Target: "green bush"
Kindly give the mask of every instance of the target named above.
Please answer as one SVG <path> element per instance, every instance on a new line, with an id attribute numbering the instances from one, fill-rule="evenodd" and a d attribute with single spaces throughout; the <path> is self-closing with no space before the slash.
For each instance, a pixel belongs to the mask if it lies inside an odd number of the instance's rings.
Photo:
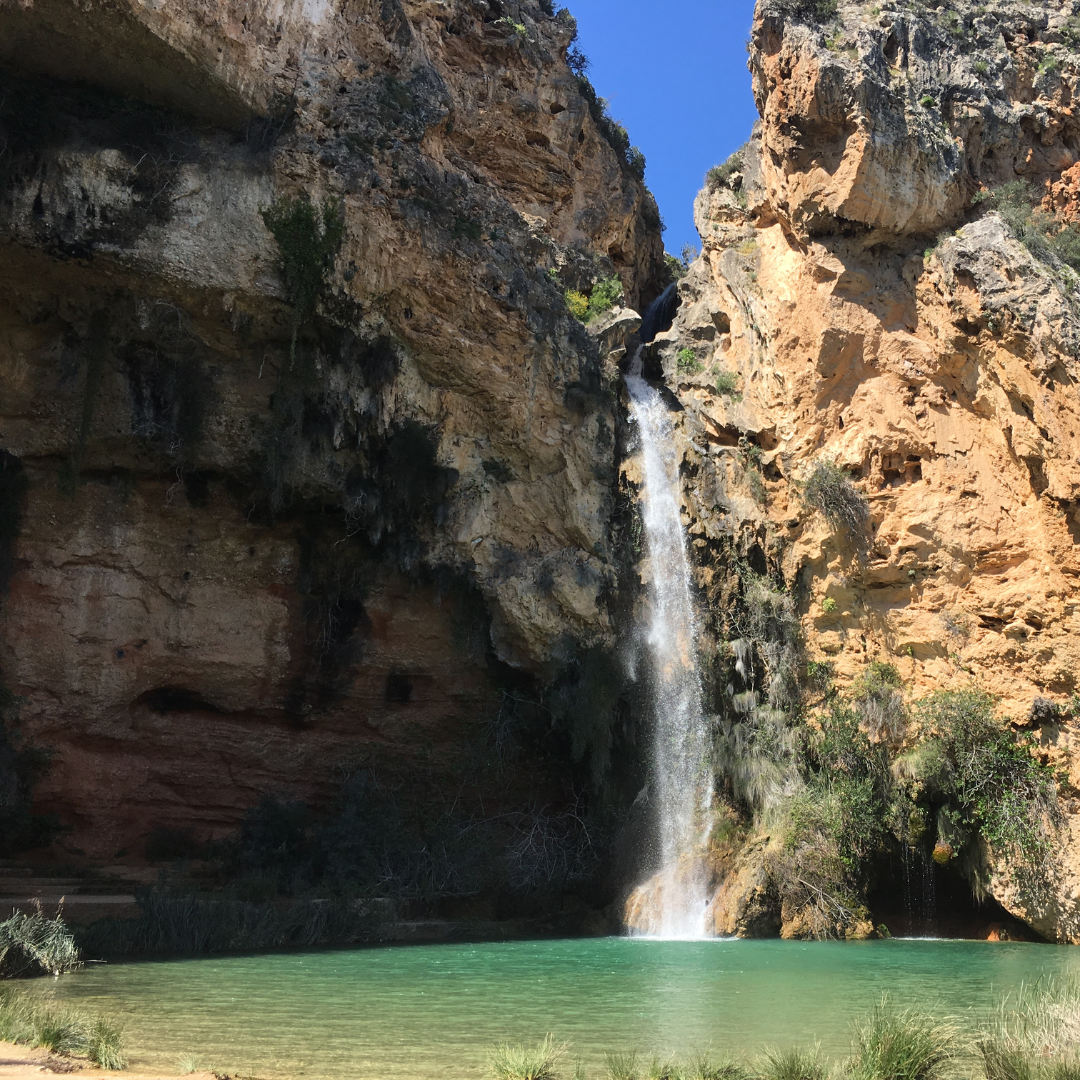
<path id="1" fill-rule="evenodd" d="M 834 529 L 854 533 L 863 531 L 869 519 L 869 509 L 865 496 L 855 488 L 847 473 L 834 463 L 820 459 L 815 465 L 810 477 L 803 486 L 802 497 L 805 503 L 822 514 Z"/>
<path id="2" fill-rule="evenodd" d="M 688 266 L 686 262 L 678 257 L 665 252 L 665 263 L 673 280 L 679 280 L 687 274 L 688 270 Z"/>
<path id="3" fill-rule="evenodd" d="M 565 290 L 564 296 L 568 309 L 573 316 L 583 322 L 587 323 L 597 316 L 609 310 L 621 301 L 623 294 L 623 286 L 620 278 L 615 275 L 609 278 L 602 279 L 593 285 L 588 296 L 577 290 Z"/>
<path id="4" fill-rule="evenodd" d="M 697 358 L 695 351 L 689 347 L 684 347 L 679 350 L 676 358 L 677 370 L 680 374 L 689 375 L 697 374 L 704 370 L 704 366 L 701 361 Z"/>
<path id="5" fill-rule="evenodd" d="M 999 859 L 1005 858 L 1013 870 L 1034 885 L 1052 854 L 1048 825 L 1059 815 L 1054 770 L 1039 763 L 1033 755 L 1033 736 L 1017 733 L 994 718 L 995 698 L 979 689 L 940 691 L 921 700 L 916 707 L 916 718 L 927 745 L 916 778 L 954 812 L 959 825 L 980 831 Z"/>
<path id="6" fill-rule="evenodd" d="M 723 186 L 729 186 L 733 176 L 740 174 L 743 168 L 748 144 L 744 145 L 730 155 L 722 164 L 712 167 L 706 175 L 706 186 L 711 191 Z"/>
<path id="7" fill-rule="evenodd" d="M 504 26 L 521 40 L 528 41 L 528 30 L 526 25 L 515 21 L 507 16 L 496 20 L 496 24 Z"/>
<path id="8" fill-rule="evenodd" d="M 285 288 L 286 297 L 294 309 L 291 352 L 294 359 L 298 332 L 314 313 L 316 303 L 325 286 L 326 279 L 344 237 L 344 220 L 338 206 L 328 204 L 320 210 L 313 204 L 307 194 L 292 198 L 281 196 L 268 209 L 261 211 L 261 217 L 275 240 L 278 248 L 277 268 Z"/>
<path id="9" fill-rule="evenodd" d="M 593 317 L 609 310 L 621 301 L 623 294 L 623 285 L 621 279 L 615 275 L 597 282 L 593 287 L 589 299 L 589 316 Z"/>
<path id="10" fill-rule="evenodd" d="M 835 18 L 838 12 L 837 0 L 776 0 L 775 5 L 776 10 L 781 14 L 794 19 L 811 24 L 820 25 L 828 22 Z"/>

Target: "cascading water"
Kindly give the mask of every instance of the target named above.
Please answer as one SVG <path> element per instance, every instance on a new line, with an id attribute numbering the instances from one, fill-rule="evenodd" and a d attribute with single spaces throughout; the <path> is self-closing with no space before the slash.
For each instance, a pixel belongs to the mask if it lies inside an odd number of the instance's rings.
<path id="1" fill-rule="evenodd" d="M 697 660 L 697 625 L 693 602 L 686 539 L 681 521 L 679 474 L 669 410 L 661 394 L 640 377 L 641 359 L 637 356 L 626 382 L 630 400 L 630 414 L 639 434 L 641 448 L 643 521 L 649 570 L 648 592 L 651 608 L 648 642 L 652 665 L 653 771 L 651 794 L 659 829 L 660 873 L 637 891 L 628 906 L 628 923 L 637 931 L 669 938 L 700 938 L 706 935 L 706 915 L 709 899 L 707 872 L 702 853 L 711 825 L 712 782 L 706 765 L 707 729 L 702 707 L 702 686 Z"/>

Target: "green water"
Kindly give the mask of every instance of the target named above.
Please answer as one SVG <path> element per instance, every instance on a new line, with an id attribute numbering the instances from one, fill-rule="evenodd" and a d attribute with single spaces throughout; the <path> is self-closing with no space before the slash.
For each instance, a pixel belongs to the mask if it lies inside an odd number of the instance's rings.
<path id="1" fill-rule="evenodd" d="M 1045 974 L 1080 974 L 1080 950 L 1028 944 L 904 940 L 858 943 L 795 943 L 768 941 L 680 942 L 612 938 L 580 940 L 398 947 L 92 966 L 74 975 L 35 983 L 35 991 L 122 1015 L 134 1067 L 174 1071 L 180 1054 L 194 1053 L 204 1062 L 265 1077 L 392 1078 L 481 1077 L 488 1047 L 497 1040 L 532 1041 L 551 1031 L 597 1074 L 609 1049 L 683 1053 L 704 1049 L 755 1052 L 765 1045 L 820 1041 L 826 1052 L 847 1051 L 850 1022 L 888 991 L 896 1001 L 918 1003 L 977 1020 L 1000 993 Z"/>

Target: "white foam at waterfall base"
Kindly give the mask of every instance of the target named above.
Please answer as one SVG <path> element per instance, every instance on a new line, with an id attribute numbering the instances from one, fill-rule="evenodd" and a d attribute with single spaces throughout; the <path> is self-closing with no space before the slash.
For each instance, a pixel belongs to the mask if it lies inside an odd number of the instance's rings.
<path id="1" fill-rule="evenodd" d="M 641 493 L 649 582 L 650 620 L 647 639 L 652 665 L 653 774 L 650 794 L 657 821 L 660 871 L 637 891 L 635 913 L 628 921 L 635 931 L 666 938 L 695 939 L 705 937 L 709 891 L 704 849 L 711 825 L 712 782 L 707 765 L 707 727 L 702 708 L 702 686 L 697 660 L 698 627 L 693 602 L 686 538 L 680 516 L 680 485 L 674 437 L 669 410 L 661 394 L 636 374 L 626 376 L 632 418 L 640 437 L 643 486 Z"/>

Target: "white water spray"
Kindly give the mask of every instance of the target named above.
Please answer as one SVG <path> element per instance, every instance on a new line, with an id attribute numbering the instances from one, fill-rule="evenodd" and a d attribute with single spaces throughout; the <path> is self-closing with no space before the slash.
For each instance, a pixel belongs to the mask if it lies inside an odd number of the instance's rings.
<path id="1" fill-rule="evenodd" d="M 660 872 L 630 899 L 629 920 L 634 930 L 669 938 L 700 938 L 706 936 L 706 914 L 709 901 L 707 872 L 702 854 L 711 825 L 712 783 L 706 760 L 707 730 L 702 708 L 702 687 L 697 661 L 698 630 L 693 603 L 687 545 L 680 515 L 680 484 L 674 437 L 668 408 L 661 394 L 640 377 L 641 359 L 637 356 L 626 381 L 630 399 L 630 413 L 640 435 L 643 481 L 642 496 L 644 531 L 648 555 L 651 622 L 647 634 L 653 669 L 652 709 L 654 726 L 652 798 L 659 826 Z"/>

